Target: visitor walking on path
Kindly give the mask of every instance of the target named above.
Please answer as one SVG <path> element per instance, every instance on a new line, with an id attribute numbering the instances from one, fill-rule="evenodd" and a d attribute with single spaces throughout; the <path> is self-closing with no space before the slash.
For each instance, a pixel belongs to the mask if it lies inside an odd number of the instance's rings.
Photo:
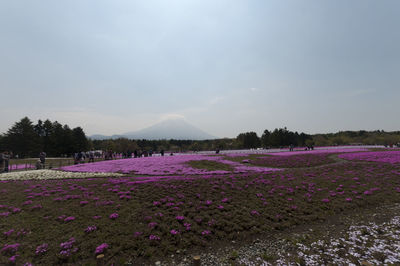
<path id="1" fill-rule="evenodd" d="M 46 153 L 42 151 L 41 153 L 40 151 L 39 158 L 40 162 L 42 165 L 42 169 L 46 168 L 45 167 L 45 165 Z"/>
<path id="2" fill-rule="evenodd" d="M 8 151 L 4 151 L 3 153 L 0 153 L 0 173 L 4 173 L 3 172 L 7 173 L 9 170 L 9 162 L 10 156 Z"/>

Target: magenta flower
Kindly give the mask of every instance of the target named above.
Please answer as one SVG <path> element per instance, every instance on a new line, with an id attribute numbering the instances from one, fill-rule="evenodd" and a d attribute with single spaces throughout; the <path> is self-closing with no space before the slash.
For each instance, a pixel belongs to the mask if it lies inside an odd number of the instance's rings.
<path id="1" fill-rule="evenodd" d="M 97 247 L 96 248 L 95 252 L 96 256 L 97 254 L 101 254 L 105 252 L 104 251 L 110 246 L 108 244 L 104 243 L 103 243 Z"/>
<path id="2" fill-rule="evenodd" d="M 103 216 L 93 216 L 93 219 L 99 219 Z"/>
<path id="3" fill-rule="evenodd" d="M 16 262 L 16 258 L 20 255 L 13 255 L 13 256 L 9 258 L 9 262 L 11 263 L 15 263 Z"/>
<path id="4" fill-rule="evenodd" d="M 221 210 L 224 209 L 224 206 L 220 205 L 217 207 L 217 208 Z"/>
<path id="5" fill-rule="evenodd" d="M 174 230 L 172 230 L 169 232 L 173 235 L 175 235 L 179 234 L 179 231 L 173 229 Z"/>
<path id="6" fill-rule="evenodd" d="M 351 202 L 352 200 L 352 198 L 346 198 L 347 203 L 348 202 Z"/>
<path id="7" fill-rule="evenodd" d="M 5 244 L 4 246 L 1 250 L 0 252 L 3 253 L 9 254 L 13 254 L 17 251 L 20 246 L 20 244 L 18 243 L 16 243 L 11 245 Z"/>
<path id="8" fill-rule="evenodd" d="M 330 202 L 330 200 L 326 198 L 325 198 L 321 200 L 323 201 L 322 202 L 326 203 Z"/>
<path id="9" fill-rule="evenodd" d="M 80 205 L 83 206 L 89 203 L 88 201 L 80 201 Z"/>
<path id="10" fill-rule="evenodd" d="M 191 224 L 189 223 L 184 223 L 184 225 L 187 231 L 189 231 L 191 228 Z"/>
<path id="11" fill-rule="evenodd" d="M 161 238 L 156 235 L 150 235 L 149 238 L 151 240 L 161 240 L 159 239 Z"/>
<path id="12" fill-rule="evenodd" d="M 73 245 L 75 242 L 75 238 L 73 237 L 72 236 L 69 240 L 69 241 L 61 243 L 60 246 L 63 249 L 71 249 Z"/>
<path id="13" fill-rule="evenodd" d="M 97 230 L 97 228 L 94 224 L 93 226 L 88 226 L 85 230 L 86 233 L 89 233 Z"/>
<path id="14" fill-rule="evenodd" d="M 157 222 L 150 222 L 148 225 L 149 228 L 153 228 L 157 226 Z"/>
<path id="15" fill-rule="evenodd" d="M 75 217 L 71 216 L 67 217 L 63 220 L 66 222 L 69 222 L 75 220 Z"/>
<path id="16" fill-rule="evenodd" d="M 9 236 L 16 230 L 12 229 L 6 232 L 4 232 L 4 235 Z"/>
<path id="17" fill-rule="evenodd" d="M 112 213 L 109 217 L 110 219 L 114 219 L 113 220 L 118 218 L 120 216 L 116 213 Z"/>
<path id="18" fill-rule="evenodd" d="M 186 218 L 183 216 L 176 216 L 176 218 L 178 221 L 182 221 Z"/>
<path id="19" fill-rule="evenodd" d="M 36 255 L 43 254 L 47 252 L 48 248 L 49 245 L 47 243 L 43 243 L 43 244 L 38 246 L 36 249 L 35 253 Z"/>
<path id="20" fill-rule="evenodd" d="M 259 216 L 260 214 L 258 211 L 254 210 L 252 210 L 251 213 L 251 215 Z"/>
<path id="21" fill-rule="evenodd" d="M 25 205 L 29 205 L 33 203 L 33 201 L 31 200 L 27 200 L 29 201 L 26 201 L 22 204 Z"/>
<path id="22" fill-rule="evenodd" d="M 144 233 L 140 232 L 135 232 L 134 235 L 134 237 L 138 237 L 142 235 Z"/>
<path id="23" fill-rule="evenodd" d="M 229 201 L 229 199 L 228 198 L 224 198 L 220 201 L 224 203 L 225 203 Z"/>
<path id="24" fill-rule="evenodd" d="M 204 232 L 203 230 L 201 234 L 204 236 L 206 236 L 210 234 L 211 232 L 208 230 L 204 230 Z"/>

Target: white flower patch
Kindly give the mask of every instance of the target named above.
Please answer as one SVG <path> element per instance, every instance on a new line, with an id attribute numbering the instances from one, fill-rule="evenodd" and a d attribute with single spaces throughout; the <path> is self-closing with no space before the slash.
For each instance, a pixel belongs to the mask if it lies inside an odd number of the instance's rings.
<path id="1" fill-rule="evenodd" d="M 32 180 L 61 179 L 81 178 L 102 177 L 119 177 L 124 175 L 117 173 L 95 173 L 73 172 L 68 172 L 52 170 L 32 170 L 28 171 L 22 171 L 6 173 L 0 174 L 0 180 Z"/>

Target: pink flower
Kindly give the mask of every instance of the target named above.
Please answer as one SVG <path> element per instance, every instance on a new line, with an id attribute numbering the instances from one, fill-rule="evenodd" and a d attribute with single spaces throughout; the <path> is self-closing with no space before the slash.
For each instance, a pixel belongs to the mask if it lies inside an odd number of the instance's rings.
<path id="1" fill-rule="evenodd" d="M 321 200 L 323 201 L 322 202 L 326 203 L 330 202 L 330 200 L 326 198 L 325 198 Z"/>
<path id="2" fill-rule="evenodd" d="M 348 202 L 351 202 L 352 200 L 352 198 L 346 198 L 347 203 Z"/>

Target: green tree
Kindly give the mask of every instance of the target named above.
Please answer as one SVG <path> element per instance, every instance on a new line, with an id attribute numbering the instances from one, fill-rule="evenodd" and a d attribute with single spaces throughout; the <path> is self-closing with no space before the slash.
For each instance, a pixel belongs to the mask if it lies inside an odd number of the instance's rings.
<path id="1" fill-rule="evenodd" d="M 32 122 L 28 117 L 23 117 L 20 121 L 15 123 L 7 132 L 5 136 L 5 144 L 6 148 L 14 153 L 14 155 L 19 155 L 19 157 L 37 156 L 41 149 L 40 138 L 38 134 L 35 130 L 35 128 Z"/>
<path id="2" fill-rule="evenodd" d="M 237 139 L 238 143 L 239 144 L 241 148 L 256 148 L 260 147 L 261 142 L 260 139 L 255 132 L 245 132 L 247 133 L 242 133 L 238 135 L 236 139 Z"/>

